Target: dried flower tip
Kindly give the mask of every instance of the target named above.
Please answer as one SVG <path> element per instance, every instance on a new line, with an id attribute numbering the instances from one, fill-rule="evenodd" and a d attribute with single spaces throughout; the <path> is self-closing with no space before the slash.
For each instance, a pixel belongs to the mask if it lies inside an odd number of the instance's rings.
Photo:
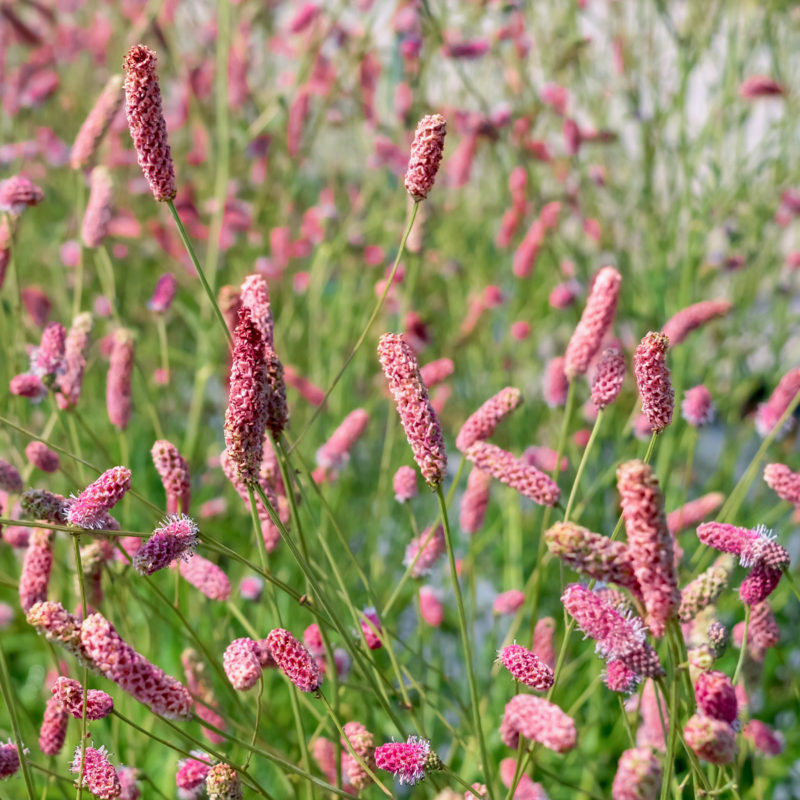
<path id="1" fill-rule="evenodd" d="M 121 793 L 121 786 L 115 769 L 109 760 L 105 748 L 86 747 L 84 758 L 81 758 L 81 747 L 77 745 L 70 771 L 78 775 L 83 771 L 83 787 L 87 788 L 94 795 L 102 800 L 112 800 L 119 797 Z"/>
<path id="2" fill-rule="evenodd" d="M 110 469 L 105 472 L 76 498 L 70 500 L 67 512 L 67 520 L 70 525 L 87 529 L 99 528 L 107 512 L 118 503 L 131 487 L 131 472 L 126 467 L 118 466 Z"/>
<path id="3" fill-rule="evenodd" d="M 595 370 L 591 386 L 591 401 L 598 409 L 602 409 L 613 403 L 620 393 L 625 377 L 626 368 L 624 355 L 615 347 L 604 350 Z"/>
<path id="4" fill-rule="evenodd" d="M 54 697 L 66 713 L 77 719 L 81 719 L 83 715 L 83 687 L 79 681 L 60 676 L 55 682 L 51 690 Z M 88 689 L 86 695 L 86 719 L 91 720 L 98 720 L 107 717 L 114 708 L 113 699 L 104 691 Z"/>
<path id="5" fill-rule="evenodd" d="M 634 355 L 634 371 L 643 409 L 653 432 L 660 433 L 671 423 L 674 405 L 674 392 L 670 380 L 670 372 L 666 365 L 666 353 L 669 343 L 667 337 L 662 334 L 650 332 L 643 338 Z"/>
<path id="6" fill-rule="evenodd" d="M 418 202 L 426 198 L 434 183 L 441 161 L 446 133 L 446 121 L 440 114 L 425 115 L 418 123 L 412 144 L 404 184 L 407 191 L 412 198 Z"/>
<path id="7" fill-rule="evenodd" d="M 268 647 L 277 665 L 298 689 L 305 692 L 315 692 L 320 686 L 322 681 L 319 669 L 310 652 L 288 631 L 280 627 L 271 631 L 266 640 Z"/>
<path id="8" fill-rule="evenodd" d="M 554 671 L 531 651 L 521 645 L 513 644 L 503 648 L 498 654 L 498 661 L 503 664 L 516 681 L 539 691 L 545 691 L 553 685 L 554 679 Z"/>

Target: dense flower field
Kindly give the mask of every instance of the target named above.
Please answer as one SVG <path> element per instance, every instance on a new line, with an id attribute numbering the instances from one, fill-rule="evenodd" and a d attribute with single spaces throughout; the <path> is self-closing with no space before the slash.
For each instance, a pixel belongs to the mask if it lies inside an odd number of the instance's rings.
<path id="1" fill-rule="evenodd" d="M 15 0 L 0 12 L 0 799 L 436 797 L 440 800 L 741 798 L 786 800 L 800 796 L 798 689 L 800 466 L 796 421 L 800 399 L 800 147 L 797 143 L 800 15 L 783 5 L 594 0 L 555 2 L 160 0 Z"/>

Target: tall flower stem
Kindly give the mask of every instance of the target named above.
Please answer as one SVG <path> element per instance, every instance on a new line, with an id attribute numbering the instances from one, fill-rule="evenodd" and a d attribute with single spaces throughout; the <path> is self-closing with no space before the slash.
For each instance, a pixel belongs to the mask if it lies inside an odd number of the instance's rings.
<path id="1" fill-rule="evenodd" d="M 0 689 L 9 714 L 13 733 L 26 786 L 28 800 L 35 800 L 33 785 L 26 758 L 20 729 L 13 697 L 11 693 L 11 683 L 5 653 L 0 641 Z"/>
<path id="2" fill-rule="evenodd" d="M 311 417 L 301 431 L 289 449 L 289 453 L 296 447 L 309 430 L 325 406 L 326 402 L 365 340 L 383 305 L 392 285 L 411 230 L 417 213 L 419 203 L 415 201 L 392 268 L 384 289 L 358 339 L 325 394 L 322 401 L 316 408 Z"/>
<path id="3" fill-rule="evenodd" d="M 465 659 L 471 702 L 474 730 L 479 745 L 485 782 L 488 788 L 490 800 L 494 800 L 494 793 L 490 768 L 490 764 L 483 732 L 480 711 L 480 702 L 473 667 L 473 654 L 468 632 L 468 628 L 457 571 L 450 527 L 445 497 L 439 484 L 436 489 L 445 535 L 445 540 L 451 575 L 458 611 L 460 632 Z"/>
<path id="4" fill-rule="evenodd" d="M 76 800 L 81 800 L 84 780 L 86 743 L 87 737 L 87 716 L 88 668 L 84 666 L 83 671 L 81 731 L 81 749 L 80 768 L 77 783 Z M 87 602 L 80 550 L 80 535 L 75 533 L 72 537 L 73 550 L 81 603 L 82 617 L 85 621 L 87 615 Z"/>
<path id="5" fill-rule="evenodd" d="M 739 656 L 732 681 L 735 684 L 741 673 L 743 666 L 747 645 L 747 641 L 749 630 L 751 606 L 746 604 L 745 609 L 744 629 Z"/>
<path id="6" fill-rule="evenodd" d="M 568 521 L 572 510 L 578 487 L 590 453 L 600 428 L 604 414 L 603 409 L 599 410 L 587 444 L 583 452 L 581 460 L 569 496 L 564 516 L 564 522 Z"/>

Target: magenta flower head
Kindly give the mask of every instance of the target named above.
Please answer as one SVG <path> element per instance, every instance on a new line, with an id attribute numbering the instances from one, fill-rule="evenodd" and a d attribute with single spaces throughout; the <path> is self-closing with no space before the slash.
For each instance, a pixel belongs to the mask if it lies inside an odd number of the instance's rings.
<path id="1" fill-rule="evenodd" d="M 414 538 L 407 547 L 403 561 L 404 566 L 411 567 L 411 576 L 417 578 L 430 574 L 437 561 L 447 551 L 443 526 L 439 524 L 436 528 L 430 527 L 424 530 L 419 536 Z"/>
<path id="2" fill-rule="evenodd" d="M 174 166 L 167 137 L 166 123 L 162 109 L 161 95 L 156 71 L 157 59 L 155 52 L 140 44 L 131 48 L 124 61 L 126 114 L 131 135 L 137 154 L 139 164 L 156 201 L 170 201 L 177 195 Z"/>
<path id="3" fill-rule="evenodd" d="M 729 677 L 723 672 L 712 670 L 699 673 L 695 687 L 695 697 L 699 712 L 709 717 L 733 724 L 737 717 L 737 700 L 733 685 Z"/>
<path id="4" fill-rule="evenodd" d="M 569 381 L 587 372 L 590 362 L 600 348 L 604 337 L 610 328 L 616 312 L 621 281 L 621 274 L 614 267 L 606 266 L 599 271 L 593 281 L 585 309 L 568 345 L 565 356 L 565 373 Z"/>
<path id="5" fill-rule="evenodd" d="M 657 479 L 649 466 L 640 461 L 629 461 L 619 466 L 617 472 L 618 487 L 628 540 L 628 552 L 643 595 L 647 613 L 647 623 L 652 633 L 658 637 L 663 636 L 667 621 L 677 613 L 681 598 L 677 583 L 672 537 L 667 527 L 663 498 Z"/>
<path id="6" fill-rule="evenodd" d="M 620 393 L 624 380 L 626 368 L 624 355 L 616 348 L 607 348 L 603 353 L 596 367 L 591 385 L 591 401 L 598 409 L 602 409 L 613 403 Z"/>
<path id="7" fill-rule="evenodd" d="M 266 348 L 274 348 L 274 324 L 267 282 L 261 275 L 254 274 L 247 277 L 242 284 L 240 291 L 241 305 L 250 311 L 252 321 L 258 329 Z"/>
<path id="8" fill-rule="evenodd" d="M 733 761 L 738 751 L 735 738 L 736 734 L 731 725 L 724 721 L 700 714 L 694 714 L 686 723 L 684 727 L 684 738 L 689 748 L 701 759 L 717 765 L 726 764 Z"/>
<path id="9" fill-rule="evenodd" d="M 59 468 L 60 464 L 60 460 L 58 454 L 46 446 L 43 442 L 37 441 L 31 441 L 26 447 L 25 451 L 28 461 L 34 466 L 43 472 L 50 473 L 56 472 Z"/>
<path id="10" fill-rule="evenodd" d="M 380 339 L 378 347 L 379 358 L 415 460 L 426 482 L 434 489 L 440 485 L 446 473 L 447 458 L 440 424 L 429 398 L 427 390 L 420 376 L 417 359 L 413 351 L 401 334 L 384 334 Z"/>
<path id="11" fill-rule="evenodd" d="M 670 372 L 666 365 L 666 353 L 669 343 L 667 337 L 662 334 L 650 332 L 643 338 L 634 355 L 634 371 L 643 409 L 653 432 L 659 433 L 671 423 L 674 405 L 674 392 L 670 380 Z"/>
<path id="12" fill-rule="evenodd" d="M 91 342 L 91 333 L 93 326 L 93 321 L 90 313 L 86 312 L 76 316 L 67 335 L 65 345 L 65 353 L 66 371 L 56 379 L 56 387 L 58 391 L 56 398 L 59 407 L 63 410 L 76 405 L 80 396 L 86 363 L 86 358 Z"/>
<path id="13" fill-rule="evenodd" d="M 288 631 L 280 627 L 271 631 L 266 640 L 268 647 L 277 665 L 298 689 L 305 692 L 316 692 L 322 683 L 322 679 L 319 669 L 310 651 Z"/>
<path id="14" fill-rule="evenodd" d="M 230 597 L 231 589 L 230 580 L 221 568 L 209 560 L 196 553 L 190 559 L 179 561 L 179 570 L 182 578 L 207 597 L 212 600 L 225 602 Z"/>
<path id="15" fill-rule="evenodd" d="M 157 440 L 151 449 L 151 455 L 155 467 L 160 477 L 166 493 L 167 501 L 167 513 L 172 514 L 177 512 L 180 504 L 181 510 L 185 515 L 188 511 L 191 495 L 191 482 L 189 466 L 176 447 L 167 440 Z"/>
<path id="16" fill-rule="evenodd" d="M 178 768 L 176 774 L 176 787 L 186 793 L 192 793 L 191 797 L 197 797 L 205 782 L 206 778 L 211 768 L 210 763 L 204 763 L 211 760 L 207 754 L 199 751 L 192 751 L 192 758 L 184 759 L 178 762 Z"/>
<path id="17" fill-rule="evenodd" d="M 488 400 L 465 421 L 456 439 L 456 446 L 460 451 L 465 452 L 475 443 L 489 438 L 499 423 L 522 403 L 521 391 L 512 387 L 506 387 Z"/>
<path id="18" fill-rule="evenodd" d="M 671 346 L 674 347 L 683 342 L 690 333 L 713 319 L 726 315 L 731 309 L 731 303 L 726 300 L 711 300 L 697 303 L 678 312 L 663 326 L 662 333 L 667 336 Z"/>
<path id="19" fill-rule="evenodd" d="M 412 144 L 404 184 L 409 195 L 417 202 L 426 199 L 434 183 L 441 161 L 446 133 L 446 121 L 440 114 L 425 115 L 418 123 Z"/>
<path id="20" fill-rule="evenodd" d="M 17 217 L 25 208 L 37 205 L 44 199 L 44 194 L 41 188 L 22 175 L 16 175 L 0 182 L 0 212 L 5 212 Z"/>
<path id="21" fill-rule="evenodd" d="M 429 741 L 415 736 L 409 736 L 406 742 L 392 742 L 381 745 L 376 748 L 374 754 L 377 768 L 392 773 L 401 785 L 405 784 L 414 785 L 424 780 L 428 771 L 433 771 L 441 769 L 442 765 L 435 752 L 431 749 Z"/>
<path id="22" fill-rule="evenodd" d="M 519 694 L 512 698 L 506 705 L 503 719 L 500 730 L 501 738 L 505 744 L 513 749 L 518 749 L 520 735 L 558 753 L 566 753 L 575 746 L 577 735 L 575 722 L 556 705 L 542 698 L 527 694 Z"/>
<path id="23" fill-rule="evenodd" d="M 77 719 L 81 719 L 83 715 L 83 687 L 79 681 L 60 676 L 53 685 L 51 690 L 54 697 L 66 713 Z M 104 691 L 88 689 L 86 703 L 86 716 L 88 720 L 98 720 L 107 717 L 111 712 L 114 706 L 113 699 Z"/>
<path id="24" fill-rule="evenodd" d="M 767 401 L 759 406 L 756 413 L 755 424 L 757 432 L 763 437 L 767 436 L 775 427 L 788 408 L 800 389 L 800 367 L 796 367 L 784 375 Z M 786 421 L 776 438 L 780 438 L 794 427 L 794 419 L 790 416 Z"/>
<path id="25" fill-rule="evenodd" d="M 460 524 L 462 529 L 471 535 L 476 533 L 483 525 L 490 495 L 491 475 L 474 466 L 469 475 L 466 488 L 462 496 L 460 506 Z"/>
<path id="26" fill-rule="evenodd" d="M 46 755 L 52 756 L 57 755 L 61 752 L 65 741 L 69 717 L 56 697 L 50 697 L 47 701 L 39 736 L 39 748 Z"/>
<path id="27" fill-rule="evenodd" d="M 704 385 L 698 385 L 686 391 L 683 401 L 682 408 L 682 415 L 687 422 L 695 427 L 702 427 L 707 425 L 714 420 L 715 410 L 709 391 Z"/>
<path id="28" fill-rule="evenodd" d="M 375 608 L 370 607 L 365 609 L 361 613 L 361 620 L 360 625 L 367 645 L 370 650 L 380 649 L 382 645 L 381 635 L 382 627 Z"/>
<path id="29" fill-rule="evenodd" d="M 372 770 L 376 768 L 374 755 L 375 749 L 374 738 L 364 725 L 356 721 L 352 721 L 344 724 L 343 729 L 345 735 L 341 741 L 343 749 L 342 756 L 342 770 L 343 776 L 357 791 L 361 791 L 373 781 L 358 760 L 351 755 L 347 749 L 346 741 L 359 758 Z"/>
<path id="30" fill-rule="evenodd" d="M 238 773 L 228 764 L 220 763 L 210 768 L 206 778 L 205 785 L 209 800 L 243 800 L 243 792 Z"/>
<path id="31" fill-rule="evenodd" d="M 126 430 L 130 420 L 132 409 L 132 375 L 134 363 L 134 340 L 131 332 L 124 329 L 119 329 L 114 333 L 107 376 L 106 393 L 106 403 L 108 416 L 111 423 L 121 430 Z"/>
<path id="32" fill-rule="evenodd" d="M 20 768 L 20 763 L 17 745 L 9 741 L 4 744 L 0 744 L 0 780 L 12 777 Z"/>
<path id="33" fill-rule="evenodd" d="M 249 638 L 240 638 L 232 641 L 226 649 L 223 658 L 223 666 L 226 674 L 234 689 L 241 691 L 248 690 L 257 684 L 262 672 L 258 647 L 255 641 Z"/>
<path id="34" fill-rule="evenodd" d="M 607 663 L 604 677 L 604 681 L 607 687 L 612 691 L 624 694 L 632 693 L 635 689 L 639 681 L 639 676 L 622 661 L 618 660 L 612 660 Z"/>
<path id="35" fill-rule="evenodd" d="M 405 466 L 401 466 L 394 475 L 393 480 L 393 486 L 396 501 L 400 503 L 407 502 L 418 494 L 416 473 L 411 467 Z"/>
<path id="36" fill-rule="evenodd" d="M 0 490 L 13 494 L 22 492 L 23 488 L 23 483 L 21 475 L 15 467 L 5 460 L 0 459 Z"/>
<path id="37" fill-rule="evenodd" d="M 760 563 L 755 566 L 741 584 L 739 591 L 740 599 L 747 605 L 756 605 L 764 601 L 776 588 L 783 573 L 783 567 L 773 568 L 764 563 Z M 784 553 L 786 552 L 781 546 L 777 545 Z M 788 561 L 788 553 L 785 560 Z"/>
<path id="38" fill-rule="evenodd" d="M 541 505 L 551 506 L 556 504 L 560 497 L 560 489 L 549 476 L 510 453 L 494 445 L 482 441 L 476 443 L 467 451 L 466 456 L 477 468 L 486 472 L 496 479 L 513 488 L 524 496 Z"/>
<path id="39" fill-rule="evenodd" d="M 39 377 L 31 373 L 22 373 L 13 377 L 9 382 L 9 392 L 14 395 L 28 398 L 32 403 L 37 404 L 48 395 L 48 389 Z"/>
<path id="40" fill-rule="evenodd" d="M 107 131 L 121 106 L 123 98 L 122 76 L 116 75 L 109 79 L 92 109 L 78 132 L 70 154 L 70 165 L 74 170 L 85 169 L 94 163 L 98 149 Z"/>
<path id="41" fill-rule="evenodd" d="M 46 601 L 48 588 L 53 561 L 52 531 L 37 528 L 32 534 L 24 558 L 18 588 L 21 607 L 26 613 L 37 603 Z"/>
<path id="42" fill-rule="evenodd" d="M 83 787 L 87 788 L 94 795 L 102 800 L 112 800 L 119 797 L 121 793 L 121 786 L 115 769 L 110 762 L 105 748 L 86 747 L 83 762 L 81 756 L 81 747 L 77 745 L 70 771 L 78 775 L 83 771 Z"/>
<path id="43" fill-rule="evenodd" d="M 369 421 L 369 414 L 363 409 L 356 409 L 346 416 L 344 420 L 334 432 L 330 438 L 316 453 L 316 460 L 318 465 L 327 469 L 338 469 L 345 465 L 349 459 L 350 450 L 362 435 Z"/>
<path id="44" fill-rule="evenodd" d="M 797 506 L 800 505 L 800 473 L 792 472 L 787 465 L 779 463 L 773 463 L 767 465 L 764 470 L 764 481 L 780 498 Z"/>
<path id="45" fill-rule="evenodd" d="M 44 381 L 46 385 L 50 385 L 53 379 L 64 372 L 66 368 L 65 357 L 66 329 L 60 323 L 51 321 L 47 323 L 42 334 L 39 347 L 34 350 L 31 359 L 31 372 Z"/>
<path id="46" fill-rule="evenodd" d="M 139 549 L 133 557 L 133 566 L 141 575 L 150 575 L 169 566 L 176 559 L 187 560 L 192 557 L 196 548 L 198 529 L 196 524 L 189 516 L 179 515 L 174 515 L 167 518 L 162 525 L 154 530 L 153 534 Z"/>
<path id="47" fill-rule="evenodd" d="M 131 472 L 126 467 L 118 466 L 106 471 L 94 482 L 87 487 L 78 497 L 70 499 L 66 515 L 68 523 L 77 527 L 88 529 L 101 528 L 107 513 L 118 503 L 131 487 Z"/>
<path id="48" fill-rule="evenodd" d="M 112 204 L 112 192 L 113 186 L 110 172 L 106 167 L 100 166 L 93 169 L 90 176 L 90 191 L 89 198 L 82 223 L 81 236 L 84 246 L 91 249 L 100 247 L 107 235 L 113 213 Z"/>
<path id="49" fill-rule="evenodd" d="M 159 278 L 157 282 L 152 296 L 147 304 L 148 309 L 158 314 L 164 314 L 170 310 L 177 291 L 178 285 L 175 276 L 171 273 L 164 273 Z"/>
<path id="50" fill-rule="evenodd" d="M 660 760 L 651 747 L 638 747 L 624 751 L 618 762 L 617 770 L 612 786 L 612 800 L 650 800 L 658 795 L 662 781 L 662 770 Z"/>
<path id="51" fill-rule="evenodd" d="M 520 645 L 513 644 L 503 648 L 498 655 L 498 661 L 503 664 L 516 681 L 539 691 L 545 691 L 553 685 L 554 679 L 554 673 L 552 669 L 528 649 Z"/>

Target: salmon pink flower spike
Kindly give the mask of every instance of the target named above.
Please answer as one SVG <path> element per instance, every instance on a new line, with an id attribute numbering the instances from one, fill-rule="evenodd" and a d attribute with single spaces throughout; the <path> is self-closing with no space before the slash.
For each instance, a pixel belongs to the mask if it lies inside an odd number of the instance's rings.
<path id="1" fill-rule="evenodd" d="M 735 739 L 736 734 L 731 725 L 723 721 L 699 714 L 695 714 L 689 719 L 684 727 L 684 736 L 687 746 L 701 759 L 717 765 L 731 763 L 734 759 L 738 751 Z"/>
<path id="2" fill-rule="evenodd" d="M 697 428 L 705 426 L 714 420 L 715 413 L 715 409 L 709 392 L 704 385 L 699 385 L 687 390 L 685 394 L 682 406 L 682 415 L 688 423 Z"/>
<path id="3" fill-rule="evenodd" d="M 762 437 L 766 437 L 775 427 L 781 418 L 788 409 L 800 389 L 800 366 L 791 370 L 782 377 L 772 394 L 766 402 L 759 405 L 756 415 L 755 422 L 756 430 Z M 790 416 L 786 421 L 776 437 L 781 438 L 794 427 L 794 419 Z"/>
<path id="4" fill-rule="evenodd" d="M 512 698 L 506 705 L 503 719 L 500 730 L 503 743 L 514 749 L 518 748 L 520 735 L 558 753 L 566 753 L 575 746 L 577 733 L 574 721 L 557 706 L 543 698 L 528 694 L 519 694 Z"/>
<path id="5" fill-rule="evenodd" d="M 211 600 L 225 602 L 230 597 L 231 585 L 227 576 L 221 568 L 209 560 L 196 553 L 187 561 L 179 561 L 179 569 L 181 576 L 191 585 Z"/>
<path id="6" fill-rule="evenodd" d="M 111 175 L 106 167 L 100 166 L 93 169 L 90 176 L 90 194 L 85 213 L 82 221 L 81 236 L 84 246 L 91 249 L 100 247 L 107 235 L 112 216 L 112 182 Z"/>
<path id="7" fill-rule="evenodd" d="M 88 529 L 101 528 L 107 513 L 120 501 L 130 488 L 131 484 L 131 472 L 125 466 L 118 466 L 110 469 L 105 472 L 76 498 L 70 500 L 66 515 L 68 523 L 77 527 Z"/>
<path id="8" fill-rule="evenodd" d="M 0 780 L 8 778 L 16 774 L 20 767 L 20 763 L 17 745 L 10 742 L 4 744 L 0 744 Z"/>
<path id="9" fill-rule="evenodd" d="M 27 613 L 37 603 L 46 601 L 53 560 L 52 532 L 48 530 L 36 529 L 31 536 L 29 544 L 25 552 L 18 588 L 21 608 Z"/>
<path id="10" fill-rule="evenodd" d="M 79 681 L 60 676 L 55 682 L 51 690 L 54 697 L 66 713 L 77 719 L 81 719 L 83 715 L 83 687 Z M 98 720 L 107 717 L 112 711 L 114 706 L 113 699 L 104 691 L 89 689 L 86 694 L 86 716 L 88 720 Z"/>
<path id="11" fill-rule="evenodd" d="M 134 340 L 131 332 L 124 329 L 118 329 L 114 334 L 107 376 L 106 395 L 106 401 L 108 416 L 111 423 L 121 430 L 126 430 L 130 420 L 132 409 L 132 375 L 134 363 Z"/>
<path id="12" fill-rule="evenodd" d="M 80 396 L 86 363 L 86 358 L 91 342 L 91 334 L 93 326 L 93 321 L 90 313 L 86 312 L 76 316 L 67 335 L 65 345 L 65 359 L 66 367 L 65 372 L 57 377 L 56 384 L 57 391 L 56 399 L 60 409 L 64 410 L 77 404 Z"/>
<path id="13" fill-rule="evenodd" d="M 60 461 L 58 454 L 46 446 L 43 442 L 35 441 L 31 441 L 26 447 L 25 451 L 28 461 L 39 470 L 48 473 L 54 473 L 59 469 Z"/>
<path id="14" fill-rule="evenodd" d="M 522 403 L 522 398 L 520 390 L 512 387 L 506 387 L 481 405 L 463 424 L 456 440 L 456 447 L 462 452 L 467 452 L 472 445 L 479 441 L 488 439 L 492 434 L 499 423 Z"/>
<path id="15" fill-rule="evenodd" d="M 69 716 L 62 708 L 57 697 L 50 697 L 47 701 L 39 736 L 39 748 L 45 755 L 54 756 L 59 754 L 63 747 L 66 736 Z"/>
<path id="16" fill-rule="evenodd" d="M 420 376 L 417 360 L 413 351 L 401 334 L 384 334 L 380 339 L 378 347 L 379 358 L 415 460 L 424 478 L 430 487 L 434 489 L 440 485 L 446 473 L 447 459 L 441 426 L 429 399 L 427 389 Z"/>
<path id="17" fill-rule="evenodd" d="M 245 691 L 255 686 L 261 676 L 262 670 L 257 643 L 249 638 L 240 638 L 232 641 L 225 650 L 223 658 L 223 668 L 234 689 L 241 691 Z"/>
<path id="18" fill-rule="evenodd" d="M 658 795 L 662 781 L 662 770 L 660 761 L 651 747 L 638 747 L 624 751 L 618 762 L 617 770 L 612 786 L 612 800 L 650 800 Z"/>
<path id="19" fill-rule="evenodd" d="M 374 754 L 377 768 L 392 773 L 401 785 L 405 784 L 414 785 L 424 780 L 428 771 L 442 770 L 442 765 L 435 752 L 431 749 L 429 741 L 415 736 L 409 736 L 406 742 L 392 742 L 381 745 L 376 748 Z"/>
<path id="20" fill-rule="evenodd" d="M 446 551 L 446 542 L 442 525 L 438 525 L 435 529 L 431 527 L 427 528 L 410 542 L 406 549 L 403 564 L 407 567 L 412 567 L 411 576 L 415 578 L 430 574 L 437 561 Z"/>
<path id="21" fill-rule="evenodd" d="M 690 333 L 714 319 L 726 315 L 730 310 L 732 306 L 728 300 L 717 300 L 703 301 L 688 307 L 676 313 L 663 327 L 662 332 L 667 337 L 672 348 L 683 342 Z"/>
<path id="22" fill-rule="evenodd" d="M 560 489 L 549 476 L 506 451 L 494 445 L 482 441 L 476 443 L 467 451 L 466 456 L 477 468 L 486 472 L 496 479 L 515 489 L 524 496 L 541 505 L 551 506 L 556 504 L 560 497 Z"/>
<path id="23" fill-rule="evenodd" d="M 662 334 L 650 332 L 643 338 L 634 355 L 634 370 L 643 410 L 653 432 L 660 433 L 671 423 L 674 404 L 674 392 L 670 380 L 670 372 L 666 365 L 666 353 L 669 343 L 667 337 Z"/>
<path id="24" fill-rule="evenodd" d="M 266 348 L 274 348 L 274 323 L 271 309 L 268 285 L 266 281 L 261 275 L 254 274 L 247 277 L 240 288 L 241 305 L 249 310 L 253 323 L 258 329 Z"/>
<path id="25" fill-rule="evenodd" d="M 238 773 L 228 764 L 221 763 L 211 767 L 206 777 L 205 785 L 209 800 L 243 800 L 243 791 Z"/>
<path id="26" fill-rule="evenodd" d="M 369 414 L 363 409 L 357 409 L 348 414 L 326 443 L 316 452 L 316 461 L 319 466 L 332 469 L 339 469 L 345 465 L 349 459 L 350 450 L 362 435 L 369 421 Z"/>
<path id="27" fill-rule="evenodd" d="M 469 475 L 466 488 L 460 502 L 460 524 L 462 529 L 469 534 L 475 534 L 483 525 L 490 495 L 491 476 L 474 466 Z"/>
<path id="28" fill-rule="evenodd" d="M 416 473 L 411 467 L 405 466 L 401 466 L 394 475 L 393 480 L 393 486 L 396 501 L 400 503 L 407 502 L 418 494 Z"/>
<path id="29" fill-rule="evenodd" d="M 188 464 L 173 444 L 166 440 L 157 440 L 151 449 L 151 456 L 155 467 L 160 477 L 166 493 L 168 514 L 178 513 L 179 505 L 184 515 L 188 512 L 191 494 L 191 484 L 190 473 Z"/>
<path id="30" fill-rule="evenodd" d="M 343 729 L 345 735 L 341 741 L 343 749 L 342 756 L 342 770 L 343 776 L 357 791 L 361 791 L 373 781 L 369 776 L 359 761 L 351 755 L 347 749 L 346 741 L 361 760 L 373 771 L 376 767 L 374 755 L 375 748 L 373 735 L 360 722 L 352 721 L 344 724 Z"/>
<path id="31" fill-rule="evenodd" d="M 626 368 L 624 355 L 616 348 L 612 347 L 604 350 L 595 370 L 591 386 L 591 401 L 598 409 L 602 409 L 613 403 L 620 393 L 624 380 Z"/>
<path id="32" fill-rule="evenodd" d="M 156 53 L 140 43 L 131 48 L 124 61 L 126 114 L 131 135 L 137 153 L 138 161 L 155 199 L 159 201 L 170 201 L 177 195 L 174 166 L 167 137 L 166 123 L 162 109 L 161 93 L 156 72 L 157 60 Z"/>
<path id="33" fill-rule="evenodd" d="M 699 673 L 695 687 L 695 697 L 699 712 L 709 717 L 733 724 L 738 716 L 737 701 L 733 685 L 729 677 L 723 672 L 712 670 Z"/>
<path id="34" fill-rule="evenodd" d="M 0 182 L 0 212 L 5 212 L 15 216 L 20 215 L 25 208 L 37 205 L 44 199 L 44 194 L 41 188 L 22 175 L 16 175 Z"/>
<path id="35" fill-rule="evenodd" d="M 520 645 L 512 644 L 499 651 L 498 661 L 503 664 L 516 681 L 539 691 L 545 691 L 553 685 L 554 679 L 554 673 L 552 669 L 528 649 Z"/>
<path id="36" fill-rule="evenodd" d="M 787 465 L 779 463 L 773 463 L 767 465 L 764 470 L 764 481 L 780 498 L 797 506 L 800 505 L 800 473 L 792 472 Z"/>
<path id="37" fill-rule="evenodd" d="M 91 793 L 102 800 L 112 800 L 119 797 L 121 793 L 121 785 L 115 769 L 109 760 L 105 748 L 86 747 L 82 764 L 81 747 L 77 745 L 70 771 L 78 775 L 83 771 L 83 786 L 88 789 Z"/>
<path id="38" fill-rule="evenodd" d="M 434 183 L 441 161 L 446 133 L 446 121 L 440 114 L 425 115 L 418 123 L 412 144 L 409 161 L 404 183 L 406 190 L 416 203 L 426 199 Z"/>
<path id="39" fill-rule="evenodd" d="M 319 668 L 310 652 L 287 630 L 280 628 L 276 628 L 267 636 L 266 643 L 275 661 L 280 669 L 299 690 L 306 692 L 316 692 L 322 683 L 322 679 Z"/>
<path id="40" fill-rule="evenodd" d="M 89 167 L 95 162 L 98 149 L 106 133 L 120 108 L 124 96 L 122 76 L 116 75 L 110 78 L 104 87 L 94 106 L 79 130 L 71 150 L 70 159 L 70 167 L 75 170 L 85 169 Z"/>
<path id="41" fill-rule="evenodd" d="M 137 572 L 143 575 L 151 575 L 158 571 L 167 567 L 177 559 L 187 560 L 192 557 L 196 548 L 198 529 L 196 524 L 190 517 L 179 515 L 174 515 L 167 518 L 161 526 L 155 529 L 152 536 L 142 545 L 133 557 L 133 565 Z"/>
<path id="42" fill-rule="evenodd" d="M 606 266 L 599 271 L 593 281 L 585 309 L 568 345 L 565 357 L 565 373 L 569 381 L 587 372 L 590 362 L 600 348 L 604 337 L 610 328 L 616 312 L 621 281 L 621 274 L 614 267 Z"/>

